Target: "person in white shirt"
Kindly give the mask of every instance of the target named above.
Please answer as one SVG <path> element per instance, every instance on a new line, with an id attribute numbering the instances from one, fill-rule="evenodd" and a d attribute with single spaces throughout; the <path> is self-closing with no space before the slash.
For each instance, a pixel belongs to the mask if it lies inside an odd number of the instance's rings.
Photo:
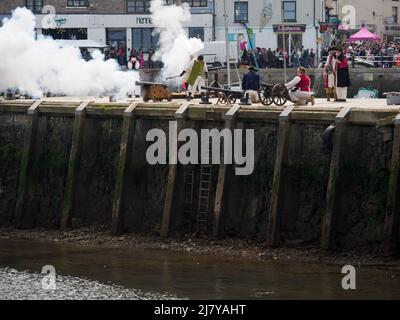
<path id="1" fill-rule="evenodd" d="M 327 101 L 331 101 L 329 100 L 336 97 L 335 88 L 336 79 L 335 77 L 336 63 L 335 52 L 332 50 L 330 50 L 330 53 L 327 59 L 324 70 L 325 82 L 326 93 L 327 97 Z"/>
<path id="2" fill-rule="evenodd" d="M 132 57 L 128 63 L 128 68 L 131 70 L 137 70 L 135 71 L 139 70 L 140 66 L 140 64 L 136 57 Z"/>

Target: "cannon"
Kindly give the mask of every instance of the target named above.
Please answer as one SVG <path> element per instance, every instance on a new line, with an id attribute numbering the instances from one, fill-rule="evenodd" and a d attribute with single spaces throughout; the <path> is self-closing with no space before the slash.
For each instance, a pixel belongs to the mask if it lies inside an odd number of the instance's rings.
<path id="1" fill-rule="evenodd" d="M 208 95 L 212 94 L 216 94 L 216 95 L 218 99 L 217 104 L 235 104 L 237 99 L 241 99 L 243 96 L 243 91 L 237 91 L 225 89 L 214 87 L 208 87 L 202 86 L 201 89 L 206 90 Z"/>
<path id="2" fill-rule="evenodd" d="M 137 81 L 135 85 L 140 85 L 144 102 L 148 102 L 149 100 L 153 100 L 153 102 L 160 102 L 164 100 L 165 99 L 168 101 L 172 101 L 173 97 L 172 93 L 171 93 L 166 84 L 161 83 L 151 82 L 141 82 Z"/>
<path id="3" fill-rule="evenodd" d="M 268 106 L 272 104 L 273 103 L 278 106 L 282 106 L 286 104 L 287 101 L 290 101 L 289 91 L 284 84 L 274 84 L 262 83 L 258 92 L 260 101 L 263 105 Z"/>
<path id="4" fill-rule="evenodd" d="M 32 96 L 25 92 L 21 92 L 17 89 L 15 90 L 7 89 L 7 91 L 2 93 L 0 93 L 0 96 L 3 96 L 4 100 L 8 100 L 25 99 L 32 99 Z"/>

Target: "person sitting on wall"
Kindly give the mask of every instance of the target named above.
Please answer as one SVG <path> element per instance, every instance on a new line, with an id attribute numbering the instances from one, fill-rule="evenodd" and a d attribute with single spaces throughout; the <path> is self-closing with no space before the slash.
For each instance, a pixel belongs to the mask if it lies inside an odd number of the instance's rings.
<path id="1" fill-rule="evenodd" d="M 258 103 L 259 101 L 258 92 L 260 87 L 261 79 L 259 74 L 257 74 L 258 69 L 253 66 L 251 66 L 247 68 L 249 71 L 244 76 L 242 84 L 242 89 L 243 89 L 245 93 L 243 94 L 249 94 L 250 100 L 251 98 L 252 103 Z"/>
<path id="2" fill-rule="evenodd" d="M 205 79 L 208 79 L 208 70 L 207 65 L 204 60 L 204 58 L 201 54 L 198 58 L 193 60 L 187 69 L 183 71 L 180 75 L 181 77 L 188 73 L 188 77 L 186 82 L 188 86 L 188 96 L 187 100 L 189 101 L 193 98 L 197 88 L 200 93 L 205 91 L 200 87 L 205 86 Z"/>
<path id="3" fill-rule="evenodd" d="M 311 80 L 306 73 L 306 70 L 304 67 L 298 68 L 298 75 L 291 81 L 285 85 L 289 91 L 290 100 L 295 103 L 295 105 L 303 106 L 308 104 L 308 102 L 311 102 L 313 106 L 315 103 L 314 98 L 311 93 Z"/>

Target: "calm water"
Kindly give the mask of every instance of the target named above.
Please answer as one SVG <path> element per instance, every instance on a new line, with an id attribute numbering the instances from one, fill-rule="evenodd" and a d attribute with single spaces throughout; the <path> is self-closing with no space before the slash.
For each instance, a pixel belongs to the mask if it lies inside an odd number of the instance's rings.
<path id="1" fill-rule="evenodd" d="M 207 255 L 198 255 L 161 250 L 117 249 L 84 249 L 74 246 L 25 241 L 16 241 L 0 240 L 0 267 L 14 268 L 20 271 L 40 272 L 43 265 L 52 265 L 56 268 L 57 274 L 81 277 L 107 284 L 111 283 L 146 292 L 169 293 L 181 298 L 200 299 L 375 299 L 400 299 L 400 272 L 394 272 L 370 269 L 357 269 L 357 291 L 344 291 L 341 287 L 341 267 L 291 263 L 284 264 L 277 261 L 252 261 L 242 258 L 229 258 Z"/>

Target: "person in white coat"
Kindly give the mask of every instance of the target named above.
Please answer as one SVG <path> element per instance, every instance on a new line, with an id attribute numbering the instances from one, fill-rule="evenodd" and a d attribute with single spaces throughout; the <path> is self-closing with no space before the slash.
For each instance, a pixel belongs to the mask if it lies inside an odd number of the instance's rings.
<path id="1" fill-rule="evenodd" d="M 205 63 L 204 58 L 201 54 L 197 59 L 193 59 L 187 69 L 182 72 L 180 76 L 187 76 L 186 82 L 188 86 L 188 98 L 189 102 L 193 97 L 197 89 L 200 93 L 205 91 L 200 87 L 205 86 L 205 81 L 208 77 L 208 70 L 206 62 Z"/>

